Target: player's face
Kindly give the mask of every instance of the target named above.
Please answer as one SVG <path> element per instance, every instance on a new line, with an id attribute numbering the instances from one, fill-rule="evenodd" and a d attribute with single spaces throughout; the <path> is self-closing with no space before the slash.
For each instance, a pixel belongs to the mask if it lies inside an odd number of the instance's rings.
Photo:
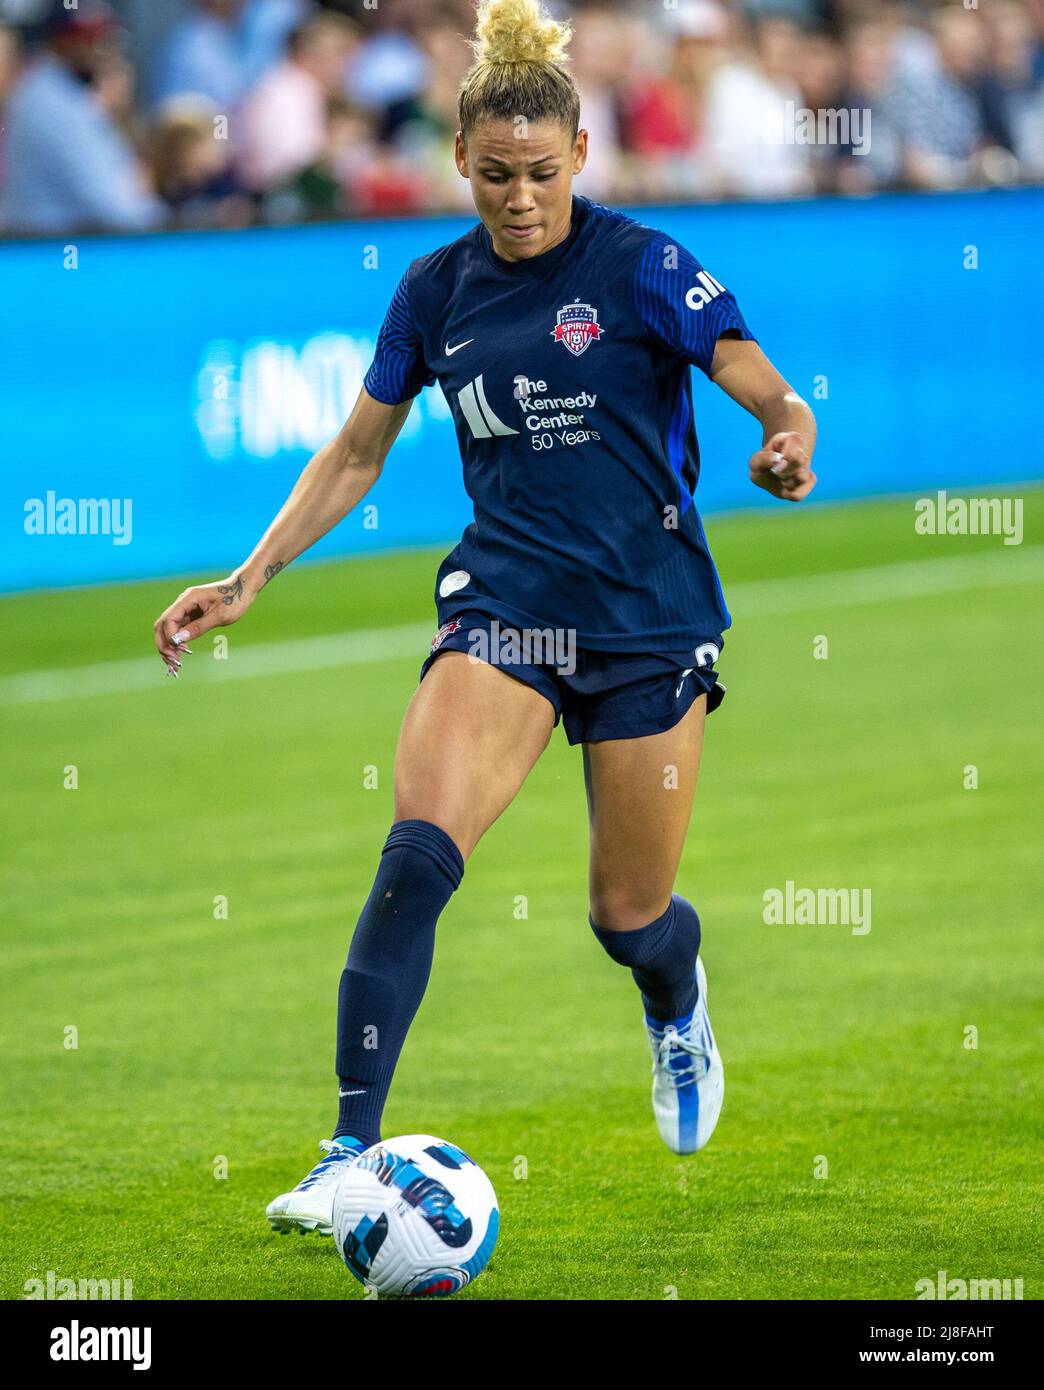
<path id="1" fill-rule="evenodd" d="M 493 240 L 495 252 L 508 260 L 521 260 L 541 254 L 564 240 L 570 231 L 572 179 L 585 166 L 588 134 L 582 128 L 573 142 L 568 129 L 556 122 L 514 122 L 508 119 L 483 122 L 472 132 L 466 146 L 457 132 L 456 161 L 461 175 L 470 179 L 476 209 Z"/>

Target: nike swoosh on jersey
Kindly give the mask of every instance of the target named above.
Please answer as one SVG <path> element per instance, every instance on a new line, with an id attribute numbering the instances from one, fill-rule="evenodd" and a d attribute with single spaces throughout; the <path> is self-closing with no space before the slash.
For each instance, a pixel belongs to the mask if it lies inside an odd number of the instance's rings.
<path id="1" fill-rule="evenodd" d="M 347 1091 L 339 1090 L 338 1095 L 342 1098 L 354 1095 L 365 1094 L 365 1090 L 357 1090 Z"/>
<path id="2" fill-rule="evenodd" d="M 445 356 L 451 356 L 462 348 L 474 341 L 474 337 L 451 347 L 447 342 L 445 349 Z"/>

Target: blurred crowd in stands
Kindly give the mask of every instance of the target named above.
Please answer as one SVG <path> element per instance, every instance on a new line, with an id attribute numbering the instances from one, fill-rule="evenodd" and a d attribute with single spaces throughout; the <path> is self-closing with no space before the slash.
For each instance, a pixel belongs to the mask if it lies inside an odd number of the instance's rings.
<path id="1" fill-rule="evenodd" d="M 453 164 L 457 88 L 472 59 L 474 0 L 131 0 L 0 0 L 0 229 L 9 234 L 57 234 L 80 230 L 218 227 L 471 209 L 469 190 Z M 1044 182 L 1044 0 L 549 0 L 550 11 L 574 24 L 570 53 L 591 151 L 575 191 L 610 204 L 789 197 L 902 188 L 937 189 Z"/>

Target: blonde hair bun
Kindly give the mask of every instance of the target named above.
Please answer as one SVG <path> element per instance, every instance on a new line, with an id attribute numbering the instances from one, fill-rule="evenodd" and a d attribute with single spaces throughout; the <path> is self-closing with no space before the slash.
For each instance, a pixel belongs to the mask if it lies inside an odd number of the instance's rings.
<path id="1" fill-rule="evenodd" d="M 538 0 L 481 0 L 477 13 L 476 36 L 471 45 L 477 62 L 494 64 L 530 62 L 562 63 L 567 61 L 566 49 L 573 33 L 568 23 L 557 21 L 545 14 Z"/>

